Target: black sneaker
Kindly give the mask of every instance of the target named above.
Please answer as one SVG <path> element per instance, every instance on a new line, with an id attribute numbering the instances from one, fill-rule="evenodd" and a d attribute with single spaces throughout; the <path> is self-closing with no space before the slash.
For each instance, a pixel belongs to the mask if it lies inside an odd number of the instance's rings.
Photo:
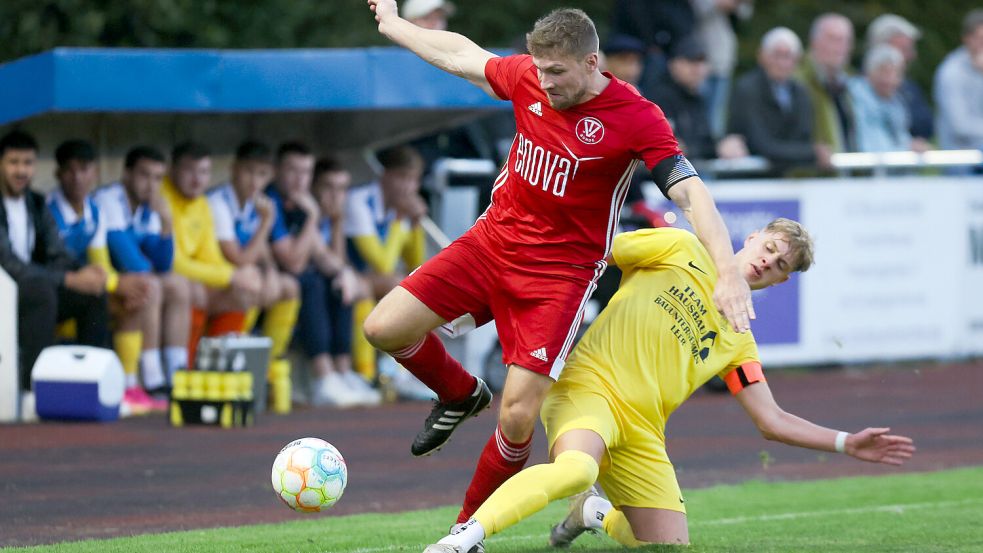
<path id="1" fill-rule="evenodd" d="M 456 427 L 469 417 L 477 416 L 481 411 L 489 407 L 493 396 L 490 390 L 482 379 L 476 377 L 477 385 L 471 396 L 458 403 L 446 403 L 435 401 L 434 406 L 426 421 L 424 430 L 417 434 L 411 447 L 411 453 L 415 456 L 424 456 L 429 455 L 440 449 L 449 439 Z"/>

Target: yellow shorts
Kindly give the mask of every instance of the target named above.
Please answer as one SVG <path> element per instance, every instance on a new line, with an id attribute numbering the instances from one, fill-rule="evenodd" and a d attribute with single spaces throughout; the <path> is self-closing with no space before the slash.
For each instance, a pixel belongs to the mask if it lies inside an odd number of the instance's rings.
<path id="1" fill-rule="evenodd" d="M 616 506 L 666 509 L 686 513 L 685 507 L 674 470 L 665 450 L 664 424 L 655 424 L 648 420 L 635 420 L 617 400 L 610 398 L 603 387 L 598 384 L 582 382 L 569 378 L 568 367 L 559 381 L 555 383 L 546 397 L 541 413 L 550 449 L 559 437 L 568 431 L 580 429 L 591 430 L 600 435 L 607 447 L 607 458 L 602 463 L 598 481 L 611 502 Z M 585 373 L 578 371 L 578 377 Z"/>

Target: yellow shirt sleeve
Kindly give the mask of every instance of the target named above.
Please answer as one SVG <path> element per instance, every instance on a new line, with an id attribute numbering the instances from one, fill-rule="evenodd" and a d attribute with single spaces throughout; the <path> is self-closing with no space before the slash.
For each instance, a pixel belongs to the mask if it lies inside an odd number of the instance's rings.
<path id="1" fill-rule="evenodd" d="M 235 267 L 224 258 L 215 235 L 213 221 L 207 199 L 203 196 L 191 199 L 186 198 L 178 192 L 169 179 L 165 179 L 162 189 L 163 195 L 168 202 L 172 212 L 175 247 L 173 267 L 176 272 L 193 280 L 214 288 L 225 288 L 229 286 Z"/>
<path id="2" fill-rule="evenodd" d="M 106 291 L 110 293 L 115 292 L 118 286 L 119 276 L 115 269 L 112 265 L 107 247 L 104 246 L 99 248 L 88 248 L 87 255 L 90 262 L 103 268 L 107 275 L 106 286 Z"/>
<path id="3" fill-rule="evenodd" d="M 352 238 L 356 250 L 374 272 L 381 274 L 388 275 L 394 272 L 408 234 L 400 221 L 396 220 L 390 223 L 385 241 L 381 241 L 377 235 L 366 235 L 356 236 Z"/>
<path id="4" fill-rule="evenodd" d="M 410 271 L 422 265 L 425 257 L 425 235 L 422 226 L 416 224 L 409 232 L 405 241 L 402 253 L 402 258 L 408 269 Z"/>

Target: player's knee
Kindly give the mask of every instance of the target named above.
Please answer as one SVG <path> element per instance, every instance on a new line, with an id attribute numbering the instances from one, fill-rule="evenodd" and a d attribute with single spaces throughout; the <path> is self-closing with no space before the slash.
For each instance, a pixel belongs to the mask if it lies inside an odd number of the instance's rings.
<path id="1" fill-rule="evenodd" d="M 599 465 L 592 456 L 579 450 L 568 450 L 559 454 L 554 461 L 557 466 L 562 468 L 562 473 L 567 477 L 565 495 L 573 495 L 585 491 L 593 485 L 597 479 L 599 472 Z"/>
<path id="2" fill-rule="evenodd" d="M 188 305 L 192 303 L 192 284 L 186 279 L 174 272 L 163 274 L 160 278 L 163 296 L 166 302 L 170 305 Z M 203 299 L 201 303 L 205 303 Z"/>
<path id="3" fill-rule="evenodd" d="M 520 443 L 529 439 L 533 432 L 538 415 L 538 406 L 528 401 L 515 400 L 511 401 L 507 398 L 503 398 L 499 415 L 499 424 L 506 438 L 513 443 Z"/>
<path id="4" fill-rule="evenodd" d="M 147 294 L 148 304 L 153 305 L 158 305 L 162 300 L 162 294 L 163 294 L 161 281 L 153 275 L 146 275 L 144 278 L 147 288 Z"/>
<path id="5" fill-rule="evenodd" d="M 286 273 L 281 273 L 280 277 L 281 293 L 281 298 L 284 300 L 297 300 L 300 296 L 300 287 L 296 278 Z"/>
<path id="6" fill-rule="evenodd" d="M 394 351 L 399 349 L 402 344 L 396 343 L 394 334 L 391 327 L 387 322 L 385 314 L 380 312 L 378 306 L 370 312 L 363 323 L 363 332 L 368 342 L 374 347 L 382 351 Z"/>

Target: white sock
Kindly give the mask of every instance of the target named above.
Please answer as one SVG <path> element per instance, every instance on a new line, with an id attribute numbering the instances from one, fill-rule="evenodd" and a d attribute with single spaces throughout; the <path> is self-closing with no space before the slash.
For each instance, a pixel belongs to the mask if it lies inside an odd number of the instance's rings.
<path id="1" fill-rule="evenodd" d="M 167 372 L 167 377 L 169 382 L 173 382 L 173 374 L 179 369 L 187 367 L 188 359 L 188 352 L 186 347 L 178 346 L 168 346 L 163 349 L 163 356 L 164 362 Z"/>
<path id="2" fill-rule="evenodd" d="M 612 508 L 612 504 L 605 498 L 598 496 L 591 496 L 585 500 L 583 508 L 583 514 L 585 525 L 589 528 L 599 529 L 603 528 L 603 522 L 604 518 Z"/>
<path id="3" fill-rule="evenodd" d="M 125 376 L 125 388 L 130 389 L 138 386 L 138 374 L 131 374 L 127 373 Z"/>
<path id="4" fill-rule="evenodd" d="M 142 352 L 140 358 L 140 367 L 142 374 L 144 386 L 147 389 L 152 390 L 166 385 L 166 379 L 161 362 L 160 349 L 149 349 Z"/>
<path id="5" fill-rule="evenodd" d="M 467 552 L 485 538 L 485 531 L 481 524 L 475 519 L 471 518 L 453 534 L 447 536 L 439 540 L 438 544 L 451 545 L 460 547 L 462 551 Z"/>

